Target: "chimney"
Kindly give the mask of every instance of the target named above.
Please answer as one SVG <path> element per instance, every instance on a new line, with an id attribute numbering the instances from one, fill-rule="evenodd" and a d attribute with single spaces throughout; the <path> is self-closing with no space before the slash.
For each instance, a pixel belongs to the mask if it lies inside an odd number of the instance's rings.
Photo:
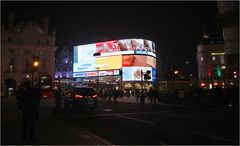
<path id="1" fill-rule="evenodd" d="M 48 17 L 44 17 L 43 20 L 43 30 L 45 35 L 48 35 Z"/>

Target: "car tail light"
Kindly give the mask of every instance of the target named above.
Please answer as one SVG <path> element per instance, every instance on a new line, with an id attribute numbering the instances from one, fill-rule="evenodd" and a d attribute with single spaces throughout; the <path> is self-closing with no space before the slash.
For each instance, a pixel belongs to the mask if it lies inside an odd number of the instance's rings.
<path id="1" fill-rule="evenodd" d="M 98 95 L 93 95 L 92 98 L 96 98 L 97 96 Z"/>
<path id="2" fill-rule="evenodd" d="M 76 94 L 75 97 L 76 98 L 83 98 L 83 96 L 81 95 Z"/>

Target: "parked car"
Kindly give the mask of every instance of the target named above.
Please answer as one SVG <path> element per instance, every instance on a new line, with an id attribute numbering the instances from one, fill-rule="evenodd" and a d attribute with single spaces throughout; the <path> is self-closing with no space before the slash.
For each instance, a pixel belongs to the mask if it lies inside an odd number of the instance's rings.
<path id="1" fill-rule="evenodd" d="M 72 89 L 71 89 L 69 94 L 69 91 L 66 97 L 65 100 L 68 100 L 70 104 L 73 110 L 74 109 L 78 108 L 82 108 L 86 109 L 87 108 L 91 110 L 92 111 L 94 111 L 97 106 L 97 94 L 94 88 L 90 87 L 74 86 L 76 87 L 72 87 Z"/>

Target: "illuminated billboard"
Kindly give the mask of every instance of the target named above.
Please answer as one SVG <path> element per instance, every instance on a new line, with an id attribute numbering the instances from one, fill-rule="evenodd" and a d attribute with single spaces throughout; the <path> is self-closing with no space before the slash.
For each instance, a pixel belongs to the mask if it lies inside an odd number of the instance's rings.
<path id="1" fill-rule="evenodd" d="M 114 75 L 118 75 L 113 71 L 117 72 L 124 67 L 145 67 L 156 68 L 156 54 L 155 45 L 152 41 L 141 39 L 126 39 L 122 40 L 116 40 L 91 44 L 84 45 L 74 46 L 73 69 L 73 77 L 82 77 L 97 76 Z"/>
<path id="2" fill-rule="evenodd" d="M 120 69 L 122 66 L 122 56 L 109 56 L 107 57 L 97 57 L 96 60 L 96 70 L 105 70 L 116 69 Z"/>
<path id="3" fill-rule="evenodd" d="M 156 68 L 156 58 L 150 56 L 136 55 L 126 55 L 122 56 L 122 65 L 123 67 L 132 66 L 139 66 L 148 67 L 152 67 Z"/>
<path id="4" fill-rule="evenodd" d="M 152 76 L 152 67 L 123 67 L 122 70 L 123 73 L 122 76 L 123 81 L 141 81 L 141 71 L 143 72 L 142 76 L 142 80 L 144 80 L 143 76 L 144 72 L 145 74 L 147 70 L 150 70 L 151 72 L 151 79 L 147 81 L 152 81 L 153 77 Z"/>

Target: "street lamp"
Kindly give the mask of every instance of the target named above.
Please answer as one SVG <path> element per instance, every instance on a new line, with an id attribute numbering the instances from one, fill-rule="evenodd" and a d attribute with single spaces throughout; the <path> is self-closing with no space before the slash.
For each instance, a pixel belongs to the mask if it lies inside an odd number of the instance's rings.
<path id="1" fill-rule="evenodd" d="M 175 70 L 174 73 L 174 75 L 178 75 L 179 74 L 179 70 Z"/>
<path id="2" fill-rule="evenodd" d="M 35 56 L 33 56 L 32 67 L 32 86 L 34 82 L 34 72 L 37 71 L 38 71 L 40 63 L 39 61 L 39 57 Z"/>
<path id="3" fill-rule="evenodd" d="M 225 88 L 226 85 L 225 81 L 226 83 L 225 74 L 226 66 L 224 65 L 222 65 L 221 68 L 223 72 L 223 77 L 224 83 L 223 87 Z"/>

